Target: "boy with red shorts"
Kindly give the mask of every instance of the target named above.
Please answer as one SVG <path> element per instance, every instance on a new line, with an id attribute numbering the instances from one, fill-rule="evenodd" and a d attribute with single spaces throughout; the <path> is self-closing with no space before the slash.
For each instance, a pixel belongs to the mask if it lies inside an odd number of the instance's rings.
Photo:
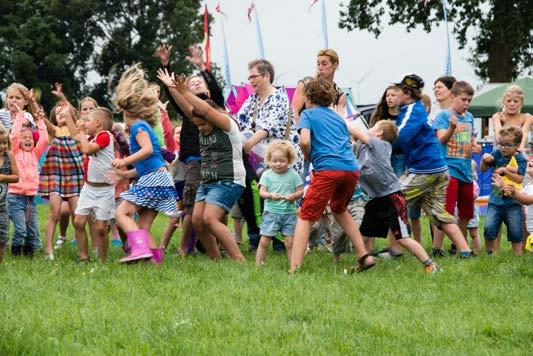
<path id="1" fill-rule="evenodd" d="M 349 238 L 353 245 L 358 259 L 355 270 L 365 270 L 373 266 L 375 262 L 367 252 L 357 225 L 348 212 L 347 208 L 357 183 L 359 175 L 359 168 L 353 152 L 347 126 L 343 118 L 328 107 L 332 103 L 335 96 L 335 92 L 331 84 L 323 79 L 312 79 L 304 86 L 305 105 L 307 109 L 302 112 L 298 125 L 298 130 L 300 134 L 300 145 L 307 160 L 313 162 L 313 178 L 306 194 L 295 229 L 289 274 L 294 272 L 301 266 L 308 243 L 310 230 L 314 221 L 318 221 L 328 202 L 335 219 Z"/>

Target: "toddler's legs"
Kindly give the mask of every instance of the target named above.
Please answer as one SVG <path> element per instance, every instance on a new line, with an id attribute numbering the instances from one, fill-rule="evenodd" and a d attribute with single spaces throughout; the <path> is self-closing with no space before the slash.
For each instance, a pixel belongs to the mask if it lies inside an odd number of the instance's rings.
<path id="1" fill-rule="evenodd" d="M 265 236 L 261 236 L 261 237 L 256 253 L 256 266 L 260 267 L 261 266 L 263 265 L 263 262 L 272 238 L 270 237 Z"/>
<path id="2" fill-rule="evenodd" d="M 97 250 L 99 247 L 98 233 L 96 225 L 96 218 L 93 216 L 89 216 L 88 221 L 89 231 L 90 233 L 92 246 L 93 250 Z"/>
<path id="3" fill-rule="evenodd" d="M 193 214 L 187 213 L 183 219 L 182 226 L 182 233 L 179 246 L 179 253 L 182 257 L 186 256 L 190 240 L 193 238 Z"/>
<path id="4" fill-rule="evenodd" d="M 480 240 L 477 227 L 473 228 L 468 228 L 468 232 L 472 241 L 473 245 L 473 249 L 476 254 L 479 254 L 480 250 Z"/>
<path id="5" fill-rule="evenodd" d="M 204 208 L 203 221 L 209 230 L 223 246 L 233 260 L 241 261 L 245 261 L 244 257 L 241 253 L 235 242 L 229 229 L 221 220 L 225 213 L 224 209 L 216 205 L 207 203 Z"/>
<path id="6" fill-rule="evenodd" d="M 163 233 L 162 238 L 160 245 L 160 248 L 165 249 L 166 249 L 173 235 L 177 228 L 177 224 L 179 223 L 179 217 L 170 217 L 168 220 L 167 224 Z"/>
<path id="7" fill-rule="evenodd" d="M 51 194 L 49 197 L 49 209 L 50 209 L 48 221 L 45 228 L 45 254 L 49 256 L 53 256 L 53 238 L 55 231 L 56 226 L 58 222 L 60 214 L 62 202 L 62 198 L 56 194 Z"/>
<path id="8" fill-rule="evenodd" d="M 139 227 L 139 229 L 147 231 L 148 236 L 149 240 L 149 249 L 157 249 L 157 244 L 150 233 L 151 226 L 158 213 L 156 210 L 143 208 L 138 215 L 138 219 L 137 223 Z"/>
<path id="9" fill-rule="evenodd" d="M 293 237 L 291 236 L 284 236 L 284 244 L 289 262 L 290 264 L 292 249 L 293 241 Z"/>
<path id="10" fill-rule="evenodd" d="M 242 231 L 243 229 L 242 218 L 233 218 L 233 227 L 234 231 L 233 233 L 235 242 L 238 244 L 242 244 Z"/>
<path id="11" fill-rule="evenodd" d="M 59 233 L 60 237 L 66 238 L 67 234 L 68 224 L 69 226 L 70 214 L 71 214 L 68 203 L 66 201 L 62 201 L 61 205 L 59 221 Z"/>
<path id="12" fill-rule="evenodd" d="M 87 235 L 86 231 L 85 226 L 88 216 L 79 215 L 75 215 L 74 221 L 75 237 L 78 243 L 79 250 L 80 254 L 80 260 L 89 260 L 88 248 Z"/>

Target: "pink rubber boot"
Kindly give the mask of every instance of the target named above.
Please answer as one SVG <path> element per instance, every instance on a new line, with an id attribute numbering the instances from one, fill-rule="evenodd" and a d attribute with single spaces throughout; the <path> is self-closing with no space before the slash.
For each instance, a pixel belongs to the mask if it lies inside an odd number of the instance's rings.
<path id="1" fill-rule="evenodd" d="M 149 259 L 153 257 L 153 254 L 149 247 L 148 234 L 146 230 L 135 230 L 137 231 L 132 231 L 127 234 L 129 245 L 131 249 L 131 254 L 119 260 L 121 263 L 125 263 L 145 259 Z"/>
<path id="2" fill-rule="evenodd" d="M 150 249 L 153 255 L 150 261 L 151 262 L 155 264 L 162 264 L 164 256 L 164 250 L 159 248 L 154 248 L 156 249 Z"/>

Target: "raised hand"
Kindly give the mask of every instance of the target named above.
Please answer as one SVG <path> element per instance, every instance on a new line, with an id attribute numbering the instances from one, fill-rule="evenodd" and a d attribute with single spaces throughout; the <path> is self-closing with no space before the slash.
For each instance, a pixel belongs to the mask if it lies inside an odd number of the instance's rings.
<path id="1" fill-rule="evenodd" d="M 164 103 L 159 100 L 158 101 L 158 106 L 160 110 L 164 112 L 167 111 L 167 106 L 169 102 L 169 101 L 164 102 Z"/>
<path id="2" fill-rule="evenodd" d="M 53 95 L 56 96 L 59 101 L 65 102 L 67 101 L 66 97 L 63 92 L 63 86 L 61 83 L 57 83 L 57 81 L 54 85 L 54 89 L 52 92 Z"/>
<path id="3" fill-rule="evenodd" d="M 175 87 L 178 91 L 181 95 L 182 94 L 186 93 L 189 89 L 189 79 L 185 74 L 181 74 L 173 80 Z"/>
<path id="4" fill-rule="evenodd" d="M 157 73 L 157 77 L 168 87 L 171 88 L 175 88 L 175 83 L 174 79 L 175 79 L 174 73 L 170 74 L 169 73 L 166 68 L 164 70 L 160 69 L 159 69 Z"/>
<path id="5" fill-rule="evenodd" d="M 190 55 L 186 57 L 186 60 L 197 67 L 198 69 L 202 71 L 206 69 L 205 63 L 203 57 L 203 52 L 202 48 L 198 45 L 194 45 L 196 46 L 189 46 L 188 48 Z"/>
<path id="6" fill-rule="evenodd" d="M 450 118 L 450 127 L 454 129 L 456 128 L 457 124 L 457 119 L 455 115 L 452 115 Z"/>
<path id="7" fill-rule="evenodd" d="M 161 64 L 165 66 L 167 66 L 169 63 L 172 47 L 167 44 L 161 44 L 157 49 L 155 54 L 159 59 Z"/>

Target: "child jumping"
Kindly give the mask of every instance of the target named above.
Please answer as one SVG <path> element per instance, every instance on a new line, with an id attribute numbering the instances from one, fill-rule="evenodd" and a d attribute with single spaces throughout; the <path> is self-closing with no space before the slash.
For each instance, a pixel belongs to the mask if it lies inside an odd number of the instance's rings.
<path id="1" fill-rule="evenodd" d="M 89 261 L 87 236 L 85 225 L 90 215 L 94 213 L 94 232 L 98 236 L 94 239 L 98 245 L 98 254 L 101 261 L 105 261 L 107 257 L 107 250 L 109 242 L 108 234 L 109 222 L 115 217 L 115 203 L 114 196 L 115 188 L 113 183 L 107 174 L 112 168 L 112 163 L 115 157 L 113 136 L 110 132 L 113 124 L 111 110 L 98 106 L 87 115 L 87 120 L 76 138 L 80 143 L 81 152 L 88 156 L 88 163 L 85 170 L 85 183 L 81 191 L 75 213 L 74 223 L 75 235 L 80 251 L 79 262 Z M 77 128 L 71 116 L 67 114 L 66 119 L 70 132 L 76 132 Z"/>
<path id="2" fill-rule="evenodd" d="M 12 254 L 15 256 L 21 253 L 28 256 L 32 256 L 35 250 L 40 247 L 40 239 L 36 204 L 35 199 L 39 185 L 39 172 L 38 167 L 40 158 L 48 145 L 48 137 L 43 113 L 41 112 L 37 115 L 37 120 L 38 133 L 34 134 L 30 128 L 26 127 L 26 120 L 23 115 L 23 111 L 21 109 L 16 117 L 12 127 L 11 136 L 12 149 L 19 171 L 20 178 L 18 182 L 9 185 L 8 204 L 9 202 L 9 215 L 14 227 L 14 232 L 11 247 Z"/>
<path id="3" fill-rule="evenodd" d="M 122 74 L 116 93 L 116 106 L 123 111 L 124 121 L 130 132 L 130 146 L 131 154 L 127 157 L 113 160 L 112 166 L 116 169 L 115 174 L 121 178 L 132 178 L 139 177 L 137 183 L 121 196 L 123 200 L 116 211 L 116 221 L 118 225 L 127 235 L 131 253 L 120 260 L 120 263 L 152 258 L 154 263 L 162 263 L 163 257 L 162 251 L 149 233 L 152 224 L 159 211 L 172 214 L 177 211 L 174 183 L 161 154 L 159 142 L 152 127 L 157 124 L 158 106 L 158 95 L 149 85 L 145 78 L 145 73 L 137 63 Z M 119 170 L 131 164 L 135 168 L 125 172 Z M 138 222 L 133 219 L 134 213 L 138 213 Z"/>
<path id="4" fill-rule="evenodd" d="M 293 164 L 296 158 L 296 153 L 291 142 L 279 140 L 274 140 L 267 147 L 265 159 L 271 168 L 263 172 L 259 182 L 260 188 L 259 196 L 265 200 L 265 204 L 260 231 L 261 237 L 256 255 L 256 266 L 262 266 L 268 248 L 272 239 L 276 237 L 279 232 L 282 236 L 287 253 L 290 262 L 292 243 L 296 221 L 296 201 L 303 196 L 303 182 L 298 173 L 288 167 Z"/>
<path id="5" fill-rule="evenodd" d="M 331 83 L 323 79 L 311 79 L 304 85 L 304 98 L 306 110 L 302 112 L 297 126 L 300 133 L 300 144 L 307 160 L 313 164 L 314 175 L 306 194 L 296 226 L 290 263 L 289 273 L 294 273 L 302 264 L 309 239 L 309 235 L 313 222 L 319 220 L 329 201 L 334 218 L 348 236 L 354 247 L 358 260 L 354 269 L 358 271 L 371 268 L 375 263 L 373 258 L 366 250 L 359 229 L 347 210 L 359 176 L 358 165 L 353 152 L 347 126 L 343 118 L 329 108 L 335 97 L 336 93 Z"/>
<path id="6" fill-rule="evenodd" d="M 422 246 L 415 240 L 410 238 L 410 230 L 407 215 L 407 201 L 401 192 L 401 188 L 389 159 L 392 149 L 392 144 L 396 139 L 398 130 L 394 122 L 389 120 L 383 120 L 378 122 L 365 133 L 350 124 L 349 130 L 351 134 L 362 143 L 359 149 L 358 161 L 361 167 L 359 183 L 370 199 L 365 207 L 365 211 L 360 228 L 361 233 L 365 239 L 372 237 L 387 238 L 389 228 L 399 245 L 410 251 L 423 265 L 427 273 L 435 273 L 438 269 L 437 265 L 431 260 Z"/>
<path id="7" fill-rule="evenodd" d="M 491 191 L 487 208 L 484 232 L 485 244 L 487 254 L 493 254 L 494 243 L 503 222 L 507 228 L 507 238 L 512 244 L 512 248 L 516 256 L 522 253 L 522 242 L 524 238 L 522 227 L 523 219 L 522 208 L 520 204 L 513 196 L 509 196 L 496 185 L 494 185 Z M 490 153 L 485 153 L 482 157 L 480 168 L 482 172 L 487 171 L 490 167 L 494 167 L 494 175 L 508 178 L 515 183 L 521 183 L 523 180 L 527 164 L 523 154 L 518 151 L 522 138 L 522 131 L 517 126 L 510 126 L 500 130 L 498 134 L 498 144 L 499 148 Z M 518 168 L 506 167 L 513 158 L 517 161 Z"/>

